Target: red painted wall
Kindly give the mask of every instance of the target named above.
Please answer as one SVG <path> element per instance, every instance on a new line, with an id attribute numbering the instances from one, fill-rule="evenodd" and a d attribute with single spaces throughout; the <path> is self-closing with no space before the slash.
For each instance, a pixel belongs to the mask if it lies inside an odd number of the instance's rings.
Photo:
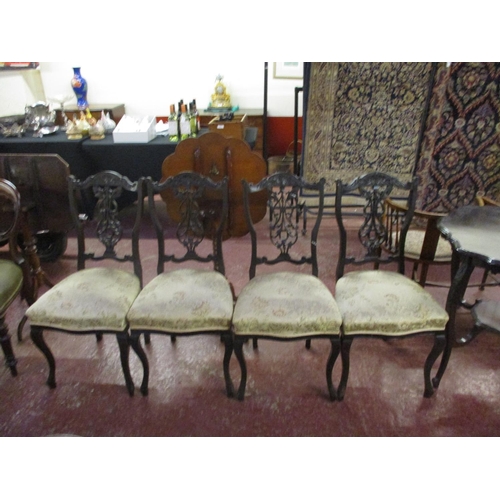
<path id="1" fill-rule="evenodd" d="M 268 156 L 284 155 L 287 151 L 287 150 L 290 145 L 290 150 L 293 154 L 294 126 L 294 117 L 267 117 L 267 148 Z M 302 117 L 299 117 L 298 122 L 298 138 L 301 139 L 302 135 Z M 299 152 L 301 151 L 299 147 Z"/>

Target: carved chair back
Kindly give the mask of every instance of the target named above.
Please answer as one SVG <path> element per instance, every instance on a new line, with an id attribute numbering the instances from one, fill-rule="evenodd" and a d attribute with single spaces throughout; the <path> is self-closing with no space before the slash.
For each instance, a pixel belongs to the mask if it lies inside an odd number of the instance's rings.
<path id="1" fill-rule="evenodd" d="M 158 182 L 146 179 L 149 212 L 155 228 L 158 242 L 158 262 L 157 271 L 159 275 L 164 271 L 165 263 L 170 262 L 177 264 L 192 261 L 204 263 L 213 263 L 214 269 L 224 275 L 225 270 L 222 247 L 223 234 L 226 228 L 229 204 L 228 199 L 228 181 L 226 177 L 217 182 L 201 174 L 194 172 L 183 172 Z M 158 193 L 164 199 L 174 200 L 177 206 L 176 213 L 176 220 L 168 219 L 161 221 L 157 210 L 155 197 Z M 170 228 L 173 221 L 176 225 L 174 238 L 167 237 L 167 223 Z M 211 250 L 205 251 L 206 247 L 201 244 L 205 240 L 212 240 Z M 173 245 L 174 240 L 181 246 L 179 251 L 179 246 Z"/>
<path id="2" fill-rule="evenodd" d="M 404 250 L 407 233 L 414 214 L 416 198 L 417 178 L 405 183 L 387 173 L 373 172 L 359 177 L 349 183 L 344 183 L 339 179 L 336 184 L 336 198 L 335 211 L 339 230 L 340 242 L 339 255 L 336 273 L 337 280 L 343 276 L 347 265 L 362 265 L 371 263 L 377 267 L 381 264 L 387 264 L 397 262 L 398 272 L 404 274 L 405 261 L 404 256 Z M 399 239 L 396 246 L 390 254 L 382 254 L 382 250 L 388 246 L 390 235 L 386 221 L 386 199 L 397 192 L 398 198 L 405 198 L 407 209 L 403 215 L 399 217 Z M 356 250 L 348 247 L 350 240 L 346 226 L 346 219 L 344 199 L 353 196 L 358 197 L 364 201 L 360 214 L 361 222 L 357 229 L 357 238 L 362 247 L 356 244 Z"/>
<path id="3" fill-rule="evenodd" d="M 299 177 L 287 172 L 279 172 L 266 177 L 256 184 L 252 184 L 242 179 L 246 220 L 250 232 L 252 249 L 249 275 L 251 280 L 255 275 L 257 266 L 263 264 L 272 265 L 284 262 L 296 265 L 310 264 L 313 276 L 318 276 L 317 246 L 317 239 L 323 213 L 325 180 L 323 179 L 316 183 L 310 183 Z M 278 254 L 269 257 L 264 250 L 264 245 L 259 246 L 256 228 L 251 217 L 252 194 L 261 192 L 267 192 L 267 208 L 269 212 L 269 239 L 273 246 L 278 250 Z M 301 255 L 297 256 L 295 244 L 299 241 L 299 218 L 301 213 L 300 194 L 304 190 L 315 194 L 318 198 L 318 207 L 316 219 L 311 231 L 308 251 L 300 250 Z M 291 253 L 293 247 L 295 253 Z"/>
<path id="4" fill-rule="evenodd" d="M 135 274 L 142 280 L 142 270 L 139 251 L 139 233 L 143 210 L 143 180 L 132 182 L 125 176 L 113 171 L 102 171 L 83 180 L 78 180 L 73 176 L 69 176 L 69 193 L 70 211 L 77 235 L 78 251 L 78 270 L 84 269 L 89 261 L 102 261 L 107 259 L 119 262 L 132 262 Z M 127 219 L 128 214 L 119 210 L 119 198 L 124 193 L 134 193 L 137 198 L 136 212 L 132 220 Z M 89 193 L 95 198 L 95 208 L 91 219 L 80 213 L 78 201 L 84 192 Z M 130 236 L 130 226 L 132 230 L 130 245 L 118 246 L 124 235 Z M 88 242 L 90 238 L 100 244 L 94 251 L 88 251 Z"/>

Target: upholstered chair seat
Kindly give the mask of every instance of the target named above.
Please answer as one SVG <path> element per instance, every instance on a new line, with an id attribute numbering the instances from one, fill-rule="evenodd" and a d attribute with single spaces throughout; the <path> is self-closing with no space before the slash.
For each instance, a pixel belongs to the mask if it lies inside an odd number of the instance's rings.
<path id="1" fill-rule="evenodd" d="M 291 339 L 298 337 L 321 335 L 338 335 L 341 323 L 340 312 L 330 291 L 316 276 L 292 272 L 278 272 L 269 274 L 264 274 L 254 277 L 243 289 L 238 298 L 233 315 L 233 327 L 234 335 L 256 336 L 261 335 L 276 338 Z"/>
<path id="2" fill-rule="evenodd" d="M 396 272 L 380 270 L 370 271 L 352 271 L 338 280 L 336 286 L 335 297 L 338 305 L 342 312 L 343 330 L 345 336 L 361 334 L 372 335 L 401 336 L 415 333 L 432 332 L 445 329 L 448 319 L 448 314 L 435 300 L 432 295 L 417 283 Z"/>
<path id="3" fill-rule="evenodd" d="M 77 332 L 91 331 L 121 332 L 127 327 L 126 316 L 133 302 L 140 290 L 140 280 L 136 275 L 122 270 L 109 268 L 89 268 L 77 272 L 69 276 L 46 292 L 27 310 L 26 314 L 32 326 L 37 326 Z"/>
<path id="4" fill-rule="evenodd" d="M 419 259 L 422 251 L 424 240 L 426 234 L 425 231 L 419 230 L 409 230 L 407 234 L 405 248 L 405 257 L 412 259 Z M 452 257 L 452 248 L 450 242 L 442 237 L 440 237 L 438 241 L 433 260 L 437 262 L 450 262 Z"/>
<path id="5" fill-rule="evenodd" d="M 181 334 L 192 333 L 202 331 L 220 331 L 229 330 L 233 311 L 233 296 L 229 283 L 223 274 L 213 270 L 184 268 L 160 274 L 146 285 L 128 313 L 128 321 L 132 330 L 152 330 L 159 332 Z"/>
<path id="6" fill-rule="evenodd" d="M 437 225 L 444 213 L 423 211 L 411 208 L 411 225 L 405 230 L 406 236 L 403 258 L 412 263 L 412 279 L 419 282 L 421 286 L 426 287 L 428 271 L 431 265 L 447 265 L 451 263 L 453 250 L 450 243 L 439 232 Z M 387 197 L 384 202 L 384 219 L 387 232 L 387 237 L 384 247 L 391 253 L 396 255 L 400 252 L 399 245 L 401 238 L 401 231 L 404 220 L 408 219 L 409 208 L 407 203 Z M 439 282 L 432 285 L 443 286 Z"/>

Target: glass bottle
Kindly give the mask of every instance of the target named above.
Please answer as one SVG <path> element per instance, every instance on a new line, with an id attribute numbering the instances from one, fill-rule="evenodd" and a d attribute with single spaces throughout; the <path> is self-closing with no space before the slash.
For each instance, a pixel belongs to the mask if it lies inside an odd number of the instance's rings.
<path id="1" fill-rule="evenodd" d="M 192 101 L 189 105 L 189 110 L 190 128 L 190 132 L 192 137 L 196 137 L 198 132 L 197 127 L 196 116 L 193 102 Z"/>
<path id="2" fill-rule="evenodd" d="M 196 101 L 194 98 L 192 102 L 193 106 L 193 112 L 195 116 L 196 122 L 196 129 L 198 133 L 201 129 L 201 121 L 200 116 L 197 110 Z"/>
<path id="3" fill-rule="evenodd" d="M 190 137 L 191 133 L 190 123 L 188 114 L 186 110 L 186 105 L 182 103 L 181 108 L 181 114 L 179 122 L 180 134 L 180 136 L 181 140 L 186 139 Z"/>
<path id="4" fill-rule="evenodd" d="M 178 128 L 179 124 L 177 114 L 175 110 L 175 105 L 171 103 L 170 108 L 170 113 L 168 119 L 168 124 L 169 138 L 171 142 L 178 142 L 179 138 L 179 130 Z"/>

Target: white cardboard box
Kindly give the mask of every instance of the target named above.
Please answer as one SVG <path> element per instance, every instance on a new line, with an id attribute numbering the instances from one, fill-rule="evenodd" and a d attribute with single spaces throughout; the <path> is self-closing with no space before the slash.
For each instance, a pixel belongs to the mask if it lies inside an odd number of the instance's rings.
<path id="1" fill-rule="evenodd" d="M 135 118 L 127 115 L 124 115 L 116 127 L 113 131 L 113 141 L 116 143 L 148 143 L 156 137 L 156 121 L 155 117 L 148 116 L 139 118 Z"/>

